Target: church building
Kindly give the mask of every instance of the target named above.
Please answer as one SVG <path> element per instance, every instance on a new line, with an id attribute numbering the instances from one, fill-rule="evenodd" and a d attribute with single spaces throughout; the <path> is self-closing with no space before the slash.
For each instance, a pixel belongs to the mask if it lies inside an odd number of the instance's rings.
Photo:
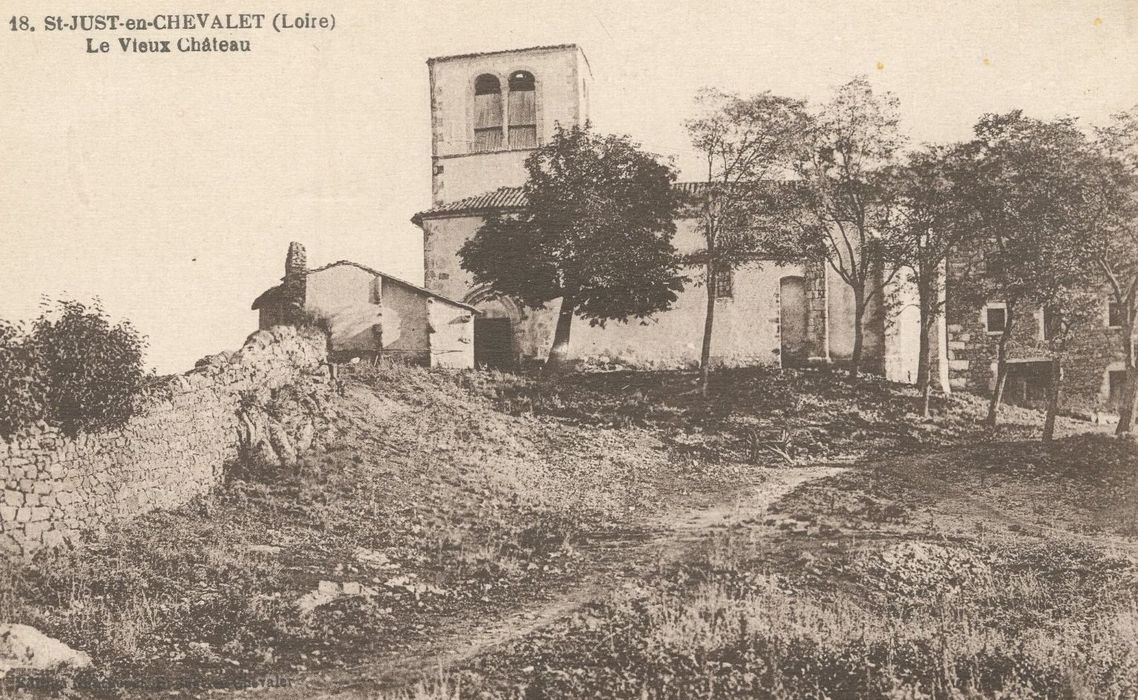
<path id="1" fill-rule="evenodd" d="M 594 77 L 588 60 L 579 46 L 568 44 L 428 59 L 432 145 L 432 206 L 411 219 L 423 230 L 425 289 L 476 308 L 473 345 L 475 364 L 510 368 L 548 354 L 557 315 L 557 301 L 541 309 L 529 309 L 473 283 L 470 274 L 461 268 L 458 251 L 489 214 L 519 212 L 526 206 L 521 188 L 526 179 L 525 158 L 552 138 L 555 126 L 583 125 L 588 119 Z M 853 291 L 825 264 L 780 265 L 757 259 L 718 285 L 712 355 L 715 364 L 791 366 L 795 364 L 841 362 L 851 357 L 854 337 Z M 600 328 L 581 321 L 573 325 L 569 355 L 638 367 L 690 366 L 698 363 L 706 303 L 706 289 L 689 284 L 672 308 L 644 321 L 611 322 Z M 916 379 L 917 315 L 912 305 L 895 305 L 895 311 L 873 308 L 865 337 L 865 366 L 895 380 L 910 382 Z M 678 220 L 674 245 L 683 253 L 701 248 L 700 221 L 695 215 Z M 687 195 L 699 195 L 701 182 L 676 183 Z"/>

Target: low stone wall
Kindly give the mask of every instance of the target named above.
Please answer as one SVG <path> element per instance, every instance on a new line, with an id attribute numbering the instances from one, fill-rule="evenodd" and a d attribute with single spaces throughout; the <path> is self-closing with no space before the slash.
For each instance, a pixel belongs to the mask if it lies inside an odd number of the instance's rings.
<path id="1" fill-rule="evenodd" d="M 241 396 L 246 391 L 283 386 L 305 373 L 318 373 L 325 358 L 323 339 L 301 335 L 288 326 L 254 333 L 240 350 L 204 358 L 193 371 L 169 378 L 123 428 L 105 433 L 67 437 L 45 424 L 22 432 L 8 441 L 0 440 L 0 555 L 27 555 L 41 548 L 76 542 L 83 534 L 97 532 L 110 523 L 132 518 L 154 509 L 177 507 L 219 484 L 225 462 L 237 456 Z"/>

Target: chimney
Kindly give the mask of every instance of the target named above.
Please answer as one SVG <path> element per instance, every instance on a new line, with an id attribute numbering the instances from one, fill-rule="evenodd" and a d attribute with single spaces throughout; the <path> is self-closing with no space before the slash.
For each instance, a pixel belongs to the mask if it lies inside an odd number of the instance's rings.
<path id="1" fill-rule="evenodd" d="M 282 285 L 282 312 L 287 323 L 294 324 L 300 323 L 303 319 L 306 302 L 306 274 L 307 270 L 305 249 L 301 243 L 293 241 L 289 245 L 285 265 L 285 273 Z"/>

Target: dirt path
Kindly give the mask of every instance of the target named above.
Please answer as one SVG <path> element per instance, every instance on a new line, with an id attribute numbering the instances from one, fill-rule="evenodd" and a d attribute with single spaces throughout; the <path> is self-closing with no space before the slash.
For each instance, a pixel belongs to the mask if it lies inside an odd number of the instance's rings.
<path id="1" fill-rule="evenodd" d="M 777 500 L 803 482 L 835 475 L 844 469 L 832 467 L 767 469 L 762 482 L 740 491 L 711 507 L 686 509 L 649 518 L 641 528 L 624 538 L 595 541 L 582 547 L 582 560 L 590 563 L 587 572 L 571 584 L 550 592 L 542 598 L 503 612 L 492 619 L 458 619 L 414 652 L 388 657 L 321 676 L 311 677 L 291 688 L 236 694 L 231 697 L 316 698 L 374 698 L 378 692 L 399 688 L 462 663 L 503 644 L 557 622 L 584 605 L 633 580 L 648 575 L 662 563 L 682 558 L 712 530 L 762 515 Z"/>

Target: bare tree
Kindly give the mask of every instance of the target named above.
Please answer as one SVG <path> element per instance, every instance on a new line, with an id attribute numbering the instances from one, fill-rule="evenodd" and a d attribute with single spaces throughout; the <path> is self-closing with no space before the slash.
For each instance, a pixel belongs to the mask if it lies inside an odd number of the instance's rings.
<path id="1" fill-rule="evenodd" d="M 923 417 L 930 415 L 931 387 L 932 332 L 936 321 L 944 311 L 945 297 L 941 292 L 944 280 L 941 270 L 949 254 L 965 242 L 975 232 L 971 212 L 961 203 L 959 183 L 966 174 L 958 148 L 930 147 L 909 154 L 904 165 L 894 169 L 891 190 L 896 193 L 898 208 L 897 228 L 895 235 L 898 262 L 905 267 L 908 279 L 917 290 L 920 325 L 917 384 L 923 393 Z"/>
<path id="2" fill-rule="evenodd" d="M 866 316 L 871 303 L 884 301 L 885 291 L 900 270 L 893 247 L 896 243 L 893 236 L 897 229 L 895 193 L 890 190 L 892 181 L 887 170 L 906 141 L 899 128 L 898 101 L 889 93 L 875 94 L 867 78 L 862 75 L 839 87 L 831 101 L 814 111 L 811 128 L 799 149 L 796 168 L 800 180 L 795 204 L 785 210 L 790 215 L 786 230 L 793 255 L 809 260 L 824 261 L 851 288 L 855 302 L 854 344 L 850 367 L 851 376 L 857 376 L 862 369 Z"/>
<path id="3" fill-rule="evenodd" d="M 691 141 L 706 162 L 706 179 L 689 204 L 698 210 L 704 247 L 688 257 L 688 264 L 703 265 L 707 302 L 700 361 L 702 393 L 707 396 L 710 375 L 710 359 L 716 299 L 724 278 L 746 263 L 755 261 L 764 248 L 766 228 L 757 223 L 767 212 L 770 197 L 777 187 L 771 180 L 787 168 L 808 123 L 804 102 L 764 92 L 747 98 L 713 89 L 705 89 L 696 96 L 702 115 L 684 123 Z"/>

